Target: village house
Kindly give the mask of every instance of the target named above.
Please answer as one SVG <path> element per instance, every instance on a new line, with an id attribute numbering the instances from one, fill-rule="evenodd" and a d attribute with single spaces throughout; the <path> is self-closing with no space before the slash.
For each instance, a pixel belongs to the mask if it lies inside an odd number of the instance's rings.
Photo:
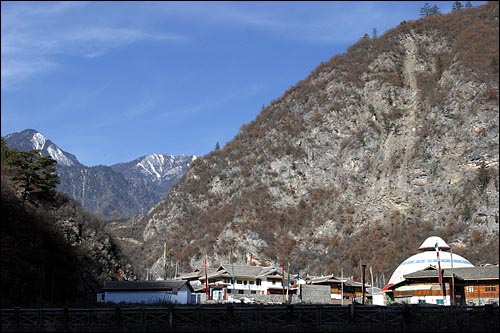
<path id="1" fill-rule="evenodd" d="M 358 282 L 346 277 L 342 278 L 340 277 L 336 277 L 332 274 L 326 276 L 314 277 L 306 279 L 306 284 L 319 285 L 326 285 L 330 287 L 331 304 L 352 304 L 353 302 L 362 303 L 363 291 L 362 282 Z M 365 283 L 365 299 L 371 298 L 371 293 L 373 292 L 373 288 Z"/>
<path id="2" fill-rule="evenodd" d="M 248 297 L 254 295 L 258 295 L 283 294 L 284 290 L 287 286 L 282 274 L 281 269 L 277 269 L 273 266 L 256 266 L 246 265 L 224 264 L 215 269 L 213 268 L 201 269 L 197 269 L 191 273 L 185 274 L 179 277 L 180 279 L 190 281 L 194 289 L 200 292 L 208 292 L 208 300 L 224 301 L 233 296 L 239 297 L 244 296 Z"/>
<path id="3" fill-rule="evenodd" d="M 237 265 L 226 264 L 215 268 L 197 269 L 179 277 L 190 282 L 195 292 L 202 295 L 202 300 L 225 302 L 237 301 L 246 298 L 257 302 L 270 303 L 294 302 L 313 303 L 348 304 L 355 302 L 362 303 L 362 283 L 346 278 L 342 280 L 331 275 L 327 276 L 301 278 L 295 274 L 282 273 L 282 269 L 271 266 Z M 366 300 L 371 299 L 370 286 L 365 284 L 365 294 Z M 344 296 L 344 302 L 341 301 Z"/>

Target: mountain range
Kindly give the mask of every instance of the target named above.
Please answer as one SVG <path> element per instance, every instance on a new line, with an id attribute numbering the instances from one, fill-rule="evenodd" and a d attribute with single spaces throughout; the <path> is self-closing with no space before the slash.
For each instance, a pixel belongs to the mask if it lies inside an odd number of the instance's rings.
<path id="1" fill-rule="evenodd" d="M 498 262 L 498 200 L 499 114 L 498 75 L 499 51 L 498 2 L 489 2 L 480 6 L 403 22 L 375 39 L 365 35 L 345 52 L 320 64 L 303 80 L 294 85 L 262 109 L 256 119 L 242 126 L 240 132 L 222 148 L 197 159 L 178 183 L 172 187 L 167 196 L 146 213 L 114 226 L 120 233 L 129 252 L 141 254 L 133 258 L 139 275 L 148 270 L 161 277 L 164 241 L 169 249 L 168 265 L 184 270 L 202 265 L 205 259 L 210 266 L 231 262 L 246 263 L 250 252 L 255 260 L 280 265 L 286 262 L 304 274 L 345 273 L 359 278 L 361 263 L 372 266 L 374 275 L 388 278 L 401 262 L 418 251 L 419 245 L 429 236 L 439 235 L 458 253 L 476 265 Z"/>
<path id="2" fill-rule="evenodd" d="M 23 150 L 39 149 L 44 156 L 50 156 L 57 161 L 57 171 L 60 177 L 59 191 L 66 194 L 87 209 L 99 215 L 105 219 L 116 219 L 127 218 L 145 212 L 160 200 L 169 191 L 170 187 L 178 181 L 186 171 L 190 163 L 195 160 L 196 156 L 186 155 L 149 154 L 128 162 L 121 163 L 110 166 L 98 166 L 88 167 L 79 162 L 76 156 L 63 150 L 37 130 L 31 129 L 6 135 L 5 140 L 8 147 Z"/>
<path id="3" fill-rule="evenodd" d="M 61 175 L 61 190 L 78 198 L 84 205 L 107 216 L 131 216 L 127 219 L 110 221 L 106 226 L 132 264 L 137 275 L 163 276 L 164 262 L 182 273 L 202 266 L 205 260 L 212 267 L 229 262 L 248 263 L 249 256 L 256 263 L 278 265 L 287 263 L 304 274 L 344 274 L 359 279 L 362 264 L 369 264 L 377 278 L 389 277 L 402 261 L 414 254 L 425 239 L 431 236 L 440 236 L 457 253 L 476 265 L 499 262 L 499 51 L 499 2 L 489 2 L 480 6 L 403 22 L 378 37 L 363 36 L 344 53 L 318 65 L 310 74 L 263 108 L 254 120 L 242 126 L 240 132 L 222 148 L 197 158 L 185 156 L 186 167 L 175 165 L 185 172 L 156 203 L 143 188 L 162 181 L 166 168 L 161 169 L 155 163 L 171 161 L 163 154 L 109 167 L 85 167 L 55 146 L 47 145 L 47 153 L 62 159 L 58 168 Z M 139 205 L 146 197 L 153 206 Z"/>

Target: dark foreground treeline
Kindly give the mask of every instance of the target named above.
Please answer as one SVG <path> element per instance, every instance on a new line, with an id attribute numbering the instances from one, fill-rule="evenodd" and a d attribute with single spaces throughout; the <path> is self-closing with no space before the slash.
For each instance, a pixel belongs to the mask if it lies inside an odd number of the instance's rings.
<path id="1" fill-rule="evenodd" d="M 108 280 L 132 280 L 136 278 L 111 236 L 104 229 L 104 223 L 100 218 L 85 210 L 66 196 L 55 191 L 55 183 L 52 166 L 57 162 L 46 157 L 39 156 L 36 151 L 24 152 L 7 148 L 2 137 L 1 143 L 0 236 L 0 308 L 21 307 L 90 306 L 94 303 L 97 290 Z"/>
<path id="2" fill-rule="evenodd" d="M 329 305 L 270 305 L 222 304 L 220 305 L 202 305 L 192 306 L 170 305 L 159 307 L 125 307 L 84 309 L 66 308 L 22 309 L 1 309 L 1 328 L 3 332 L 49 331 L 70 332 L 290 332 L 499 332 L 499 306 L 465 307 L 457 307 L 406 305 L 389 307 L 356 305 L 343 306 Z"/>

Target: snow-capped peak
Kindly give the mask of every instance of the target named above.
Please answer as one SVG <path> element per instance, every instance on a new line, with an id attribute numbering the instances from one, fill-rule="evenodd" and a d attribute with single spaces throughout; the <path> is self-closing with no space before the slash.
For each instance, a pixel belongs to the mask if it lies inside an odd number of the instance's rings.
<path id="1" fill-rule="evenodd" d="M 47 149 L 47 151 L 53 159 L 57 161 L 58 163 L 66 166 L 70 166 L 74 164 L 72 160 L 67 157 L 61 150 L 54 145 L 50 145 Z"/>
<path id="2" fill-rule="evenodd" d="M 172 155 L 168 154 L 149 154 L 140 159 L 141 160 L 136 163 L 136 167 L 140 169 L 143 174 L 149 175 L 155 178 L 160 181 L 167 176 L 169 179 L 172 173 L 178 173 L 184 163 L 183 160 L 183 156 L 176 157 Z"/>
<path id="3" fill-rule="evenodd" d="M 33 148 L 42 152 L 47 144 L 50 144 L 45 148 L 50 157 L 62 165 L 69 166 L 74 165 L 74 163 L 71 159 L 67 157 L 65 153 L 49 140 L 42 134 L 37 132 L 32 135 L 31 141 Z"/>
<path id="4" fill-rule="evenodd" d="M 163 170 L 164 164 L 165 159 L 163 155 L 159 154 L 150 154 L 146 156 L 136 165 L 141 168 L 142 168 L 144 173 L 150 174 L 156 177 L 157 178 L 161 178 Z"/>
<path id="5" fill-rule="evenodd" d="M 32 138 L 31 139 L 34 149 L 41 150 L 43 150 L 44 147 L 47 140 L 48 139 L 41 134 L 42 133 L 36 132 L 38 133 L 34 133 Z"/>

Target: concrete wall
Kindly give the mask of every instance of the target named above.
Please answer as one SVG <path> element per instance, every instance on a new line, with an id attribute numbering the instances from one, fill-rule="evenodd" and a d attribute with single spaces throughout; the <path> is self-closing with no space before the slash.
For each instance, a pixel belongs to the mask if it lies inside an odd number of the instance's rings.
<path id="1" fill-rule="evenodd" d="M 330 304 L 331 300 L 330 286 L 324 285 L 301 285 L 300 291 L 301 295 L 301 299 L 303 303 L 327 304 Z"/>

